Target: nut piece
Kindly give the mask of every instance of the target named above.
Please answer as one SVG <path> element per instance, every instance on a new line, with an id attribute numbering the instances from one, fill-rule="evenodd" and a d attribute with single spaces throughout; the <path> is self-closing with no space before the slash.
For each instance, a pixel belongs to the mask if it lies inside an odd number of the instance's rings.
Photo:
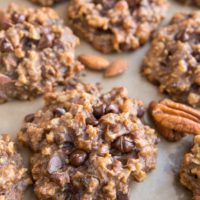
<path id="1" fill-rule="evenodd" d="M 128 64 L 126 60 L 122 59 L 118 59 L 114 61 L 113 61 L 106 70 L 104 76 L 107 77 L 111 77 L 116 76 L 121 74 L 127 70 L 128 66 Z"/>
<path id="2" fill-rule="evenodd" d="M 163 100 L 158 103 L 153 101 L 149 106 L 150 113 L 153 119 L 158 130 L 167 140 L 172 141 L 177 141 L 181 139 L 185 134 L 193 134 L 195 135 L 200 134 L 200 112 L 186 105 L 174 102 L 168 99 L 164 99 L 166 100 Z"/>
<path id="3" fill-rule="evenodd" d="M 106 69 L 109 65 L 109 61 L 102 57 L 94 55 L 86 54 L 81 54 L 80 56 L 79 54 L 78 60 L 88 68 L 93 70 L 97 70 L 98 71 Z"/>

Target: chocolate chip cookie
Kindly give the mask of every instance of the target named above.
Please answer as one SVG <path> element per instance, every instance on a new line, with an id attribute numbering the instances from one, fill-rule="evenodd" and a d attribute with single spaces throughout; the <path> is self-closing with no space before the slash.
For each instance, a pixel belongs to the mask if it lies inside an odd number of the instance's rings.
<path id="1" fill-rule="evenodd" d="M 65 0 L 30 0 L 33 2 L 39 4 L 43 6 L 52 6 L 52 5 L 63 1 Z"/>
<path id="2" fill-rule="evenodd" d="M 28 177 L 26 168 L 24 168 L 21 156 L 17 153 L 15 146 L 15 145 L 11 140 L 9 136 L 10 135 L 4 134 L 6 135 L 0 135 L 0 199 L 3 200 L 22 200 L 24 195 L 24 193 L 28 185 L 31 184 L 31 179 Z"/>
<path id="3" fill-rule="evenodd" d="M 151 34 L 158 26 L 162 19 L 163 19 L 166 7 L 166 3 L 165 0 L 120 0 L 122 1 L 114 0 L 107 1 L 105 0 L 72 0 L 68 10 L 68 14 L 69 22 L 72 28 L 78 35 L 86 40 L 92 44 L 96 49 L 105 53 L 133 50 L 138 48 L 142 45 L 147 42 Z"/>
<path id="4" fill-rule="evenodd" d="M 76 36 L 74 36 L 70 29 L 64 25 L 62 20 L 58 16 L 55 11 L 49 8 L 34 9 L 30 8 L 20 8 L 12 4 L 5 12 L 1 11 L 0 14 L 0 59 L 0 102 L 4 102 L 13 99 L 17 99 L 26 100 L 34 98 L 48 91 L 51 91 L 58 85 L 64 84 L 69 78 L 73 77 L 82 69 L 82 65 L 74 59 L 74 49 L 79 41 Z"/>
<path id="5" fill-rule="evenodd" d="M 39 199 L 53 199 L 58 200 L 83 199 L 87 200 L 124 199 L 128 199 L 129 184 L 132 178 L 138 181 L 142 181 L 146 177 L 148 172 L 155 168 L 157 153 L 156 145 L 158 141 L 155 131 L 148 126 L 144 125 L 140 119 L 144 113 L 143 102 L 128 97 L 126 89 L 122 87 L 116 88 L 105 94 L 103 94 L 95 87 L 91 85 L 83 85 L 79 84 L 75 87 L 68 87 L 66 91 L 55 93 L 50 93 L 45 96 L 45 103 L 44 107 L 35 113 L 25 117 L 25 122 L 18 136 L 19 140 L 30 147 L 35 152 L 31 160 L 32 174 L 35 181 L 35 193 Z"/>
<path id="6" fill-rule="evenodd" d="M 144 59 L 143 66 L 142 70 L 144 75 L 149 81 L 157 85 L 158 85 L 160 92 L 165 93 L 175 100 L 180 102 L 189 104 L 193 106 L 200 106 L 200 39 L 199 35 L 200 17 L 200 12 L 194 12 L 192 13 L 179 13 L 174 16 L 169 24 L 159 30 L 154 39 L 151 46 Z"/>
<path id="7" fill-rule="evenodd" d="M 193 192 L 193 200 L 199 200 L 200 198 L 200 159 L 199 155 L 200 149 L 200 137 L 199 135 L 194 137 L 194 144 L 190 152 L 185 155 L 182 165 L 180 173 L 180 180 L 183 185 Z"/>

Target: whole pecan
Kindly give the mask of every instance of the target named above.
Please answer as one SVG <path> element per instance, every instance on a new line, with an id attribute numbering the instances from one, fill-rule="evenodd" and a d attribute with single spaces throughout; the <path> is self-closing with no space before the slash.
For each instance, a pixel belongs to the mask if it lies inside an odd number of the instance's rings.
<path id="1" fill-rule="evenodd" d="M 187 134 L 193 134 L 195 135 L 200 134 L 200 113 L 199 111 L 192 108 L 183 104 L 177 103 L 168 99 L 164 99 L 163 101 L 157 102 L 154 101 L 150 103 L 149 108 L 150 114 L 152 117 L 157 129 L 167 140 L 172 141 L 177 141 L 179 140 Z"/>

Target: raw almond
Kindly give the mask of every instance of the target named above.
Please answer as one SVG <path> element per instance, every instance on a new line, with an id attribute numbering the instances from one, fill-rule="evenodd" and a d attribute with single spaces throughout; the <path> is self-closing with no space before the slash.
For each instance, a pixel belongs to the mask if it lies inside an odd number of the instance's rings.
<path id="1" fill-rule="evenodd" d="M 78 59 L 78 60 L 88 68 L 93 70 L 97 70 L 98 71 L 106 69 L 109 65 L 109 61 L 102 57 L 94 55 L 87 54 L 83 54 L 79 56 Z"/>
<path id="2" fill-rule="evenodd" d="M 104 76 L 107 77 L 111 77 L 116 76 L 121 74 L 128 68 L 128 64 L 126 60 L 122 59 L 118 59 L 114 61 L 113 61 L 108 67 L 105 72 Z"/>

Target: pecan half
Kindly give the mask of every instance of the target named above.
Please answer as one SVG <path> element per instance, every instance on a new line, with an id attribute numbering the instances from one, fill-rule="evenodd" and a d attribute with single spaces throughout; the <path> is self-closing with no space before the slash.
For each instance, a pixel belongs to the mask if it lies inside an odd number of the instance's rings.
<path id="1" fill-rule="evenodd" d="M 174 102 L 168 99 L 164 99 L 163 101 L 157 102 L 154 101 L 150 103 L 149 108 L 150 114 L 152 117 L 157 129 L 167 140 L 172 141 L 177 141 L 179 140 L 187 134 L 193 134 L 195 135 L 200 134 L 200 112 L 186 105 Z"/>

